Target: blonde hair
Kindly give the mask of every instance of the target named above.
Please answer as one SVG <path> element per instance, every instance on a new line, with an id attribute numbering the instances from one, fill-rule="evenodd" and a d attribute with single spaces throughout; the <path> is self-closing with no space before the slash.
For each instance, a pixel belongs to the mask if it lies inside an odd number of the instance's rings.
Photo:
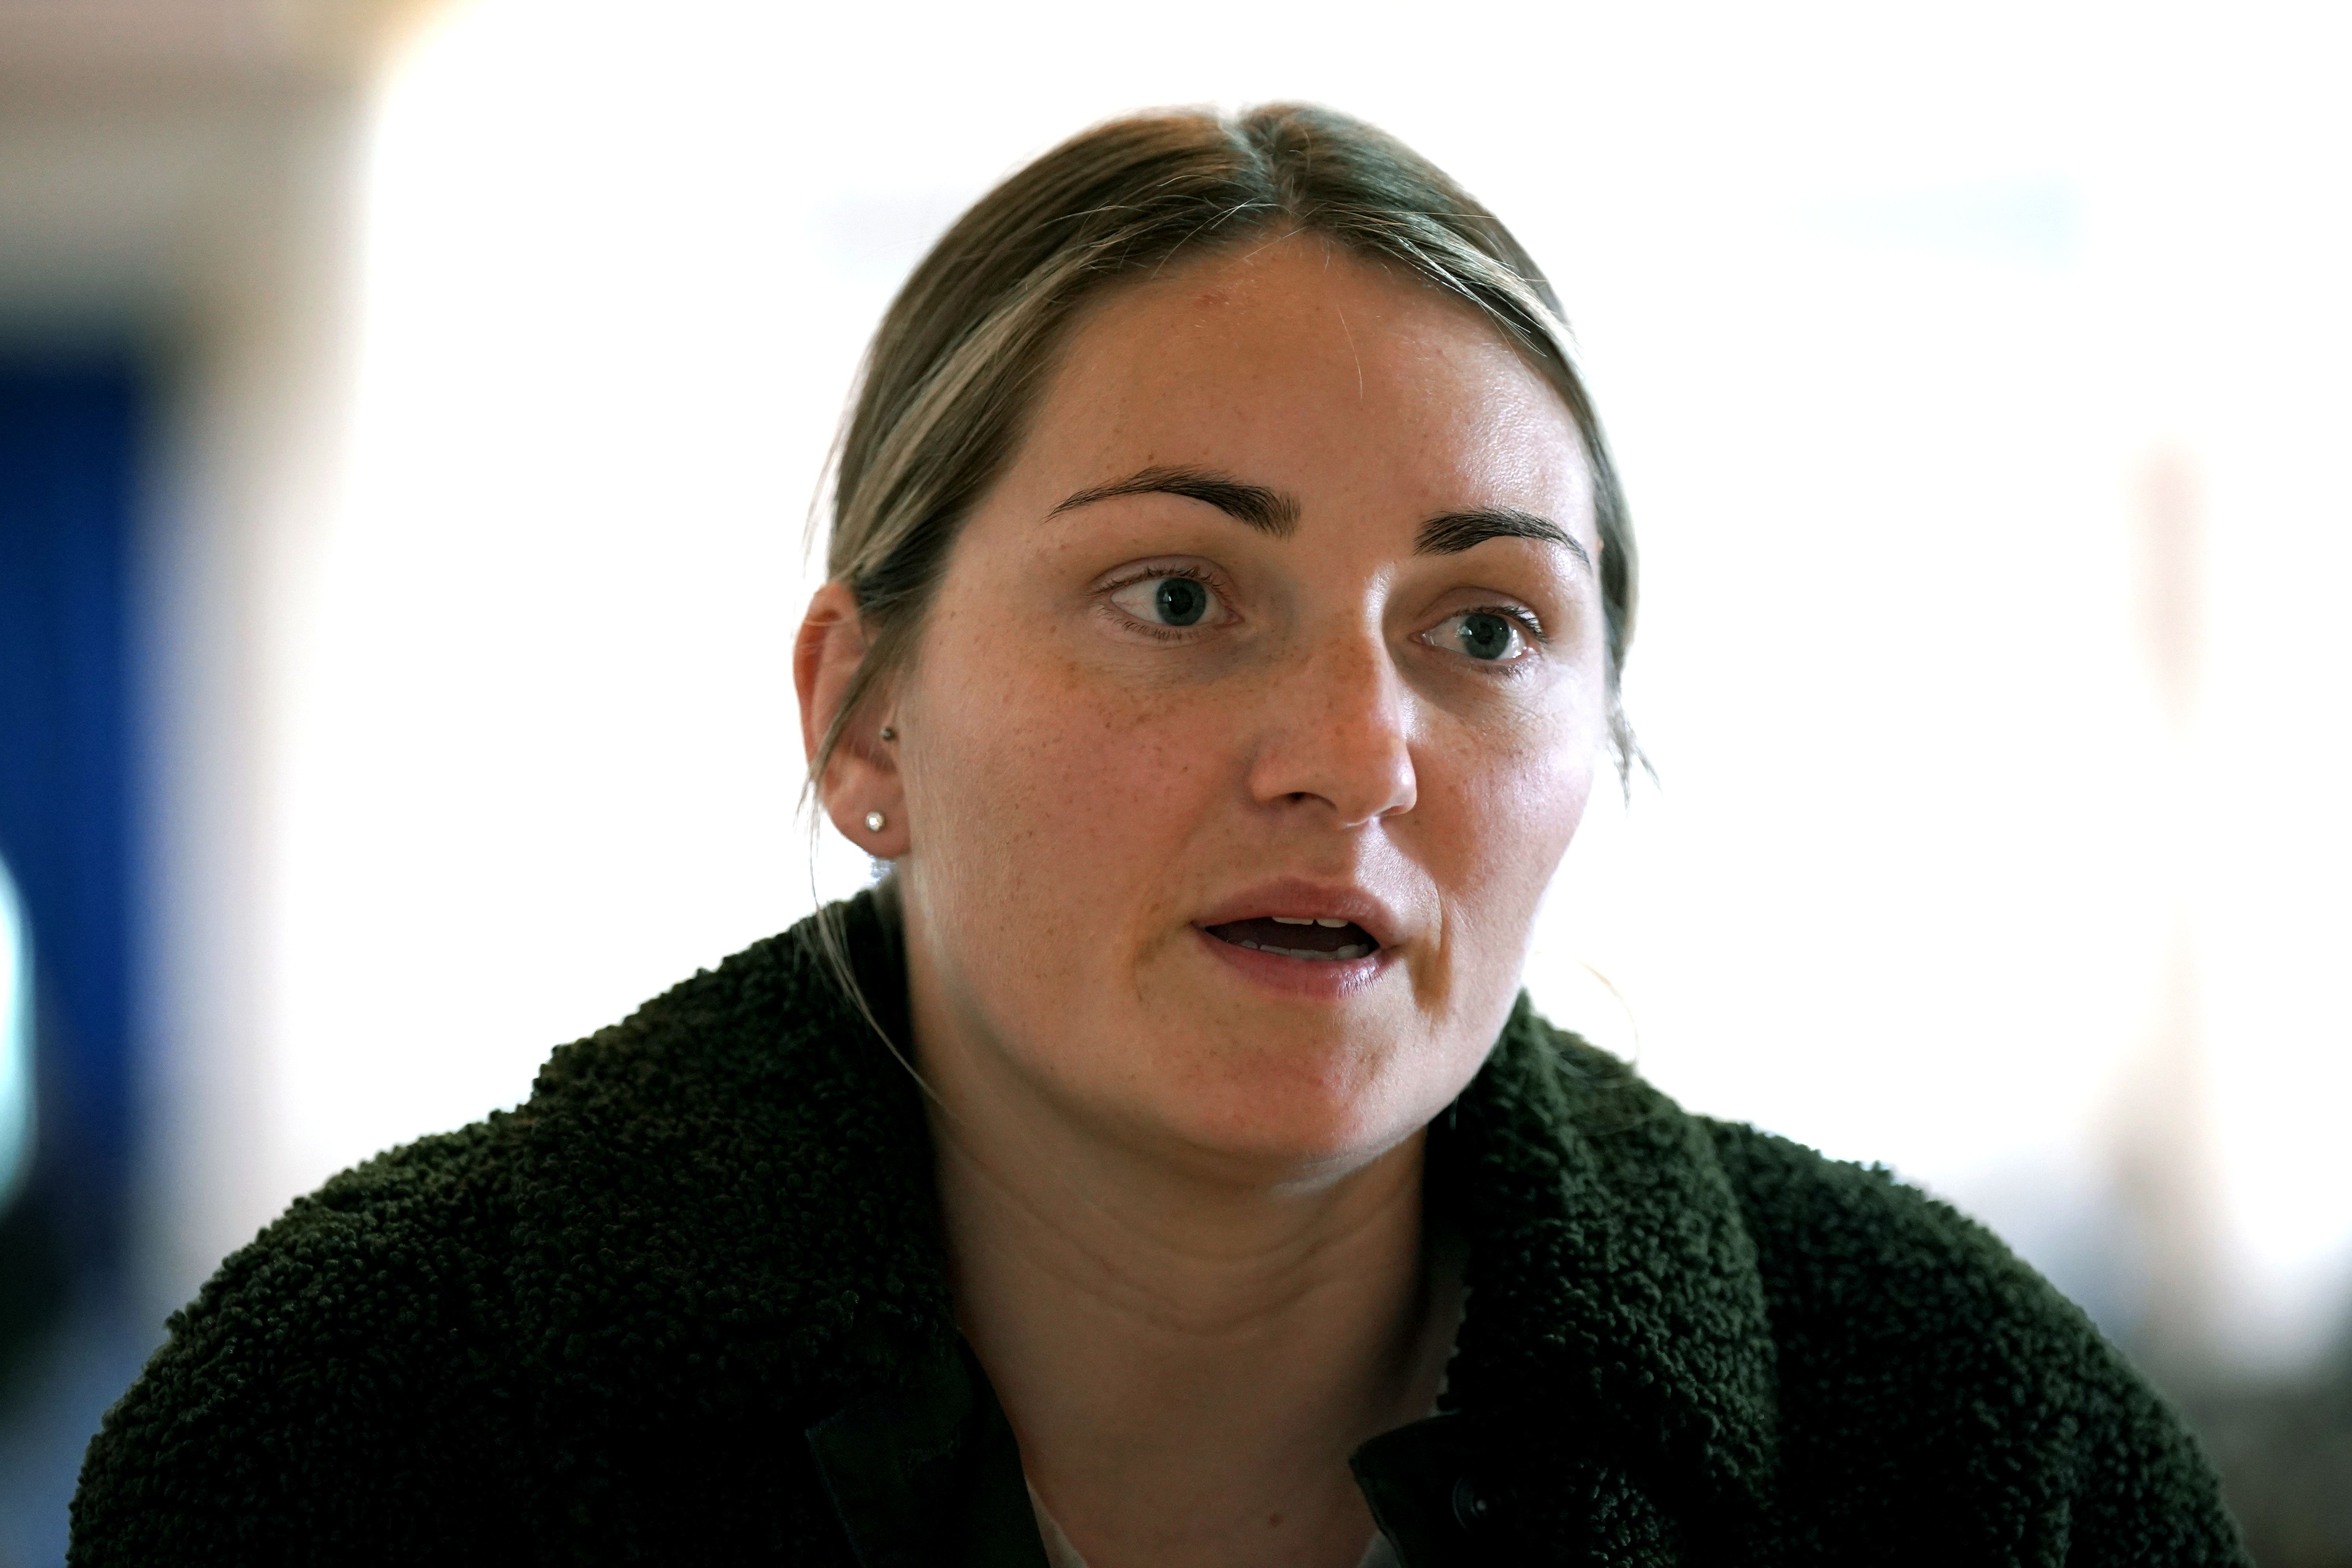
<path id="1" fill-rule="evenodd" d="M 1315 234 L 1405 272 L 1477 308 L 1559 392 L 1582 438 L 1593 482 L 1607 642 L 1610 729 L 1622 778 L 1639 753 L 1619 699 L 1619 677 L 1633 627 L 1637 579 L 1635 548 L 1621 489 L 1595 412 L 1573 363 L 1560 307 L 1549 283 L 1506 226 L 1438 169 L 1374 127 L 1323 107 L 1269 104 L 1230 118 L 1202 110 L 1156 110 L 1112 120 L 1073 137 L 1006 179 L 969 209 L 915 268 L 878 326 L 835 458 L 826 574 L 853 591 L 868 648 L 812 760 L 810 787 L 818 791 L 835 747 L 867 700 L 907 665 L 959 527 L 1011 457 L 1068 322 L 1082 302 L 1119 280 L 1268 232 Z"/>

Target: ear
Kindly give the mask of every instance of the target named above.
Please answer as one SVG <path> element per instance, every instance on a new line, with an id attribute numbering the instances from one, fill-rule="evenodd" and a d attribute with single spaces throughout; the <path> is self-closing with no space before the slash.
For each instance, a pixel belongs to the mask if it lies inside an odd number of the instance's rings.
<path id="1" fill-rule="evenodd" d="M 895 859 L 908 852 L 909 838 L 894 742 L 881 740 L 882 721 L 868 710 L 845 730 L 815 791 L 824 811 L 844 836 L 877 858 Z M 854 594 L 845 583 L 828 581 L 814 595 L 796 639 L 793 664 L 806 762 L 814 763 L 818 745 L 835 720 L 868 648 Z M 867 814 L 879 811 L 885 823 L 878 832 L 866 826 Z"/>

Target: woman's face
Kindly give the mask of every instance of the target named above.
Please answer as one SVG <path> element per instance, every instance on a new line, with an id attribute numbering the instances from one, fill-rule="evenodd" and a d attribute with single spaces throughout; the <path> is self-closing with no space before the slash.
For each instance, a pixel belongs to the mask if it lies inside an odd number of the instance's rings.
<path id="1" fill-rule="evenodd" d="M 1017 454 L 955 543 L 915 659 L 875 721 L 895 727 L 889 821 L 898 830 L 919 1049 L 932 1035 L 1100 1132 L 1150 1150 L 1301 1171 L 1350 1168 L 1408 1138 L 1474 1077 L 1514 998 L 1538 901 L 1581 817 L 1606 730 L 1606 663 L 1590 471 L 1560 398 L 1470 309 L 1306 237 L 1212 258 L 1113 292 L 1081 318 Z"/>

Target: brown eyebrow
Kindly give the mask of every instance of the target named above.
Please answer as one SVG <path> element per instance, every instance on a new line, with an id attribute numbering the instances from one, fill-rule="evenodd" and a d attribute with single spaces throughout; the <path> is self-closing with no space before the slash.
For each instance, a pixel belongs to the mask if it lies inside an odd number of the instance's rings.
<path id="1" fill-rule="evenodd" d="M 1203 501 L 1257 531 L 1280 539 L 1294 533 L 1302 510 L 1297 500 L 1282 492 L 1211 471 L 1189 468 L 1154 466 L 1122 479 L 1076 491 L 1051 509 L 1048 518 L 1103 500 L 1138 494 L 1164 493 Z M 1591 572 L 1593 563 L 1582 543 L 1550 520 L 1517 509 L 1496 508 L 1448 512 L 1426 521 L 1416 532 L 1415 553 L 1442 555 L 1464 552 L 1492 538 L 1517 538 L 1551 543 L 1567 549 Z"/>
<path id="2" fill-rule="evenodd" d="M 1276 490 L 1204 470 L 1175 467 L 1151 467 L 1121 480 L 1080 490 L 1055 506 L 1048 517 L 1106 500 L 1138 494 L 1167 493 L 1208 503 L 1257 531 L 1277 538 L 1287 537 L 1297 527 L 1301 509 L 1296 499 Z"/>
<path id="3" fill-rule="evenodd" d="M 1556 544 L 1569 550 L 1591 572 L 1593 565 L 1590 553 L 1580 541 L 1549 519 L 1516 509 L 1499 508 L 1450 512 L 1431 519 L 1423 524 L 1416 538 L 1415 552 L 1426 554 L 1452 554 L 1465 552 L 1492 538 L 1518 538 Z"/>

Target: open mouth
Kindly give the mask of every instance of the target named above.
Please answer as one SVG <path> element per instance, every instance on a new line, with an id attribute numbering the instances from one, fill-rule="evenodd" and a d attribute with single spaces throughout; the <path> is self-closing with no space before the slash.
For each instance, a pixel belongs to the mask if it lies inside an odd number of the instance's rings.
<path id="1" fill-rule="evenodd" d="M 1364 958 L 1378 951 L 1380 944 L 1361 927 L 1345 920 L 1328 917 L 1265 917 L 1246 919 L 1202 928 L 1213 938 L 1240 947 L 1311 962 L 1343 962 Z"/>

